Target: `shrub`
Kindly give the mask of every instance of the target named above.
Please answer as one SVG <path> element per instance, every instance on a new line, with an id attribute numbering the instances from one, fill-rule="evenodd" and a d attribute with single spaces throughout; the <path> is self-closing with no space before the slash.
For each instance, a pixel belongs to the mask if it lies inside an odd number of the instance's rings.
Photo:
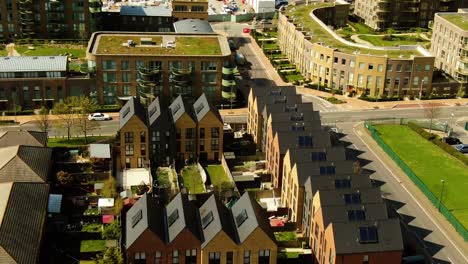
<path id="1" fill-rule="evenodd" d="M 458 151 L 450 145 L 440 140 L 440 137 L 431 133 L 429 133 L 425 130 L 417 125 L 411 122 L 408 122 L 407 126 L 414 131 L 420 135 L 425 139 L 431 142 L 455 158 L 461 161 L 466 165 L 468 165 L 468 157 Z"/>

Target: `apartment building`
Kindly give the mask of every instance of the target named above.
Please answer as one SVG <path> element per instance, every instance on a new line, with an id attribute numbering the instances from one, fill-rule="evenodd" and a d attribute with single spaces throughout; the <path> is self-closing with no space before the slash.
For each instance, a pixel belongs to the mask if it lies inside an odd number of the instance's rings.
<path id="1" fill-rule="evenodd" d="M 42 0 L 35 1 L 27 0 L 8 0 L 0 2 L 0 39 L 4 39 L 11 40 L 17 38 L 70 38 L 86 39 L 95 31 L 95 27 L 102 4 L 100 0 L 64 0 L 60 1 Z"/>
<path id="2" fill-rule="evenodd" d="M 195 19 L 208 20 L 208 0 L 176 0 L 172 2 L 172 16 L 174 17 L 175 21 L 187 19 Z"/>
<path id="3" fill-rule="evenodd" d="M 122 169 L 149 167 L 149 130 L 147 124 L 147 117 L 145 108 L 141 103 L 138 98 L 131 97 L 128 101 L 122 108 L 120 111 L 119 127 L 120 143 L 120 165 Z"/>
<path id="4" fill-rule="evenodd" d="M 456 12 L 458 8 L 468 7 L 468 1 L 464 0 L 430 0 L 410 1 L 398 0 L 394 1 L 378 0 L 356 0 L 355 3 L 354 14 L 363 19 L 364 23 L 370 27 L 377 30 L 383 30 L 387 28 L 401 28 L 424 27 L 429 27 L 429 22 L 434 19 L 434 14 L 438 12 Z"/>
<path id="5" fill-rule="evenodd" d="M 221 98 L 222 64 L 231 59 L 231 52 L 226 37 L 214 33 L 194 34 L 159 33 L 95 32 L 88 43 L 87 54 L 88 64 L 95 69 L 96 87 L 95 97 L 100 104 L 115 104 L 117 99 L 139 95 L 148 105 L 156 96 L 167 98 L 171 101 L 180 95 L 195 98 L 205 93 L 210 102 L 217 105 Z"/>
<path id="6" fill-rule="evenodd" d="M 147 167 L 151 164 L 154 169 L 162 165 L 166 166 L 185 161 L 219 161 L 222 155 L 223 137 L 223 122 L 218 110 L 209 103 L 206 96 L 202 94 L 193 104 L 179 96 L 167 107 L 165 101 L 157 97 L 146 109 L 138 98 L 131 97 L 120 111 L 120 152 L 122 168 L 134 168 Z"/>
<path id="7" fill-rule="evenodd" d="M 68 62 L 66 56 L 14 56 L 10 57 L 0 57 L 0 110 L 9 110 L 15 107 L 25 109 L 36 109 L 44 106 L 51 108 L 55 102 L 60 101 L 69 96 L 80 96 L 84 94 L 88 94 L 93 85 L 93 81 L 85 76 L 77 75 L 73 76 L 68 73 Z"/>
<path id="8" fill-rule="evenodd" d="M 112 25 L 103 25 L 103 27 L 109 27 L 116 31 L 145 32 L 174 32 L 173 23 L 172 10 L 170 6 L 166 4 L 162 4 L 157 6 L 120 6 L 119 23 Z"/>
<path id="9" fill-rule="evenodd" d="M 463 89 L 467 94 L 468 72 L 468 13 L 439 13 L 435 14 L 431 44 L 431 51 L 435 56 L 435 66 L 447 73 L 463 85 Z"/>
<path id="10" fill-rule="evenodd" d="M 347 263 L 367 263 L 371 264 L 384 263 L 401 263 L 403 244 L 399 220 L 388 218 L 386 207 L 382 200 L 379 188 L 361 189 L 350 188 L 338 190 L 318 190 L 312 201 L 312 224 L 309 237 L 312 253 L 318 263 L 342 264 Z"/>
<path id="11" fill-rule="evenodd" d="M 335 9 L 338 4 L 323 3 L 303 9 L 308 15 L 311 11 L 313 16 L 295 17 L 294 13 L 289 9 L 279 14 L 278 35 L 278 41 L 281 50 L 306 78 L 313 82 L 332 89 L 337 89 L 346 94 L 357 95 L 366 94 L 373 97 L 391 97 L 422 96 L 440 92 L 439 89 L 444 90 L 444 86 L 433 86 L 433 75 L 434 57 L 426 50 L 420 46 L 400 46 L 388 50 L 368 48 L 363 45 L 354 44 L 341 38 L 327 26 L 332 24 L 326 24 L 328 14 L 336 14 Z M 321 29 L 320 34 L 311 34 L 308 29 L 304 27 L 302 19 Z"/>
<path id="12" fill-rule="evenodd" d="M 230 210 L 212 195 L 197 209 L 194 201 L 189 201 L 186 196 L 179 193 L 167 206 L 160 205 L 157 199 L 146 194 L 127 212 L 126 231 L 126 247 L 127 263 L 228 263 L 239 264 L 243 263 L 262 264 L 276 264 L 277 248 L 275 239 L 264 211 L 248 193 L 244 193 Z"/>

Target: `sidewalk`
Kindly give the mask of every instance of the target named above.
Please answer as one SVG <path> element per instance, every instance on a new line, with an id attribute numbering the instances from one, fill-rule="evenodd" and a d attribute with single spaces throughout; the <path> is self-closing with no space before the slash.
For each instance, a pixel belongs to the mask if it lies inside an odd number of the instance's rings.
<path id="1" fill-rule="evenodd" d="M 38 115 L 21 115 L 19 116 L 2 116 L 1 115 L 0 120 L 14 120 L 19 123 L 22 124 L 24 124 L 30 122 L 37 121 Z M 111 113 L 105 113 L 107 114 L 114 119 L 114 120 L 119 118 L 119 112 L 113 112 Z M 53 121 L 53 120 L 57 120 L 60 119 L 58 115 L 49 115 L 49 119 Z"/>
<path id="2" fill-rule="evenodd" d="M 464 255 L 468 255 L 468 242 L 465 242 L 461 236 L 456 231 L 450 223 L 446 220 L 444 216 L 437 211 L 437 209 L 410 179 L 398 166 L 382 149 L 372 138 L 362 122 L 356 128 L 357 136 L 361 138 L 389 168 L 394 176 L 398 179 L 400 185 L 405 186 L 408 190 L 417 200 L 421 206 L 436 222 L 441 227 L 441 231 L 446 233 L 463 253 Z"/>
<path id="3" fill-rule="evenodd" d="M 345 110 L 355 110 L 378 109 L 408 108 L 416 108 L 422 105 L 430 103 L 434 103 L 440 106 L 468 105 L 468 98 L 454 99 L 447 99 L 425 100 L 398 101 L 376 102 L 370 102 L 354 98 L 335 94 L 335 98 L 348 102 L 343 104 L 335 104 L 336 107 Z M 333 95 L 331 93 L 320 91 L 313 89 L 302 87 L 297 87 L 297 89 L 300 94 L 320 96 L 323 97 L 330 97 Z"/>

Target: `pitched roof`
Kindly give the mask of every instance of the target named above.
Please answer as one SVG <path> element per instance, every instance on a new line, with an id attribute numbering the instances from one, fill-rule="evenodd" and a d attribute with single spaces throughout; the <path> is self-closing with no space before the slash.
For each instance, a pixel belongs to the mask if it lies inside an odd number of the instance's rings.
<path id="1" fill-rule="evenodd" d="M 346 222 L 351 221 L 348 216 L 348 211 L 356 210 L 360 210 L 364 211 L 366 221 L 371 221 L 388 219 L 387 209 L 385 203 L 381 202 L 376 203 L 358 204 L 347 205 L 333 206 L 323 206 L 321 207 L 324 225 L 326 227 L 329 223 L 342 222 Z"/>
<path id="2" fill-rule="evenodd" d="M 49 173 L 52 150 L 48 148 L 29 146 L 12 146 L 10 147 L 0 148 L 0 173 L 1 175 L 0 182 L 12 181 L 19 182 L 46 182 Z M 11 163 L 16 168 L 11 168 L 7 171 L 3 171 L 12 160 L 21 161 L 16 163 Z M 11 174 L 11 170 L 15 171 L 15 174 Z M 34 172 L 34 175 L 30 172 Z"/>
<path id="3" fill-rule="evenodd" d="M 187 103 L 182 97 L 180 94 L 171 104 L 170 106 L 169 106 L 172 117 L 174 123 L 176 123 L 183 114 L 186 113 L 192 118 L 193 118 L 192 111 L 192 106 Z"/>
<path id="4" fill-rule="evenodd" d="M 209 22 L 205 20 L 195 19 L 184 19 L 173 23 L 174 28 L 176 33 L 212 33 L 214 32 Z"/>
<path id="5" fill-rule="evenodd" d="M 195 115 L 198 122 L 201 122 L 204 117 L 211 111 L 222 124 L 223 121 L 218 110 L 209 103 L 205 94 L 203 93 L 195 102 L 193 105 L 193 109 L 195 110 Z"/>
<path id="6" fill-rule="evenodd" d="M 394 251 L 399 251 L 403 250 L 403 243 L 399 220 L 397 219 L 384 219 L 386 220 L 347 222 L 334 222 L 326 228 L 332 228 L 333 232 L 336 254 L 349 254 L 373 252 Z M 377 231 L 377 237 L 378 239 L 376 243 L 360 243 L 360 227 L 375 227 Z"/>
<path id="7" fill-rule="evenodd" d="M 368 175 L 359 175 L 341 174 L 336 175 L 329 175 L 325 177 L 317 176 L 310 176 L 306 177 L 304 184 L 304 192 L 308 194 L 307 196 L 311 197 L 319 190 L 335 190 L 341 187 L 337 187 L 338 181 L 349 180 L 351 186 L 346 190 L 359 189 L 368 189 L 372 187 L 372 183 Z M 300 181 L 304 181 L 301 178 Z"/>
<path id="8" fill-rule="evenodd" d="M 323 190 L 319 190 L 318 192 L 320 200 L 320 206 L 335 206 L 346 205 L 345 198 L 344 198 L 346 194 L 359 194 L 360 200 L 359 204 L 382 203 L 382 199 L 380 189 L 377 187 L 372 187 L 368 188 L 353 188 L 345 189 Z"/>
<path id="9" fill-rule="evenodd" d="M 155 100 L 152 101 L 148 107 L 148 115 L 149 125 L 151 126 L 162 114 L 162 110 L 160 102 L 159 97 L 156 97 Z"/>
<path id="10" fill-rule="evenodd" d="M 312 162 L 312 153 L 321 152 L 325 153 L 326 157 L 326 160 L 332 161 L 345 160 L 346 158 L 345 149 L 341 146 L 336 147 L 328 146 L 321 148 L 316 147 L 314 148 L 291 148 L 288 150 L 292 164 L 308 162 Z"/>
<path id="11" fill-rule="evenodd" d="M 330 140 L 330 135 L 328 131 L 322 130 L 320 131 L 280 131 L 275 134 L 275 138 L 277 137 L 279 140 L 279 146 L 281 154 L 285 154 L 288 149 L 297 148 L 302 148 L 299 144 L 299 136 L 308 136 L 312 137 L 312 142 L 313 146 L 320 147 L 326 147 L 331 145 Z"/>
<path id="12" fill-rule="evenodd" d="M 126 214 L 126 242 L 125 244 L 127 249 L 133 245 L 133 244 L 138 238 L 146 229 L 150 230 L 164 242 L 166 241 L 166 235 L 164 221 L 165 218 L 164 213 L 164 208 L 158 204 L 158 200 L 148 195 L 145 193 L 132 207 Z"/>
<path id="13" fill-rule="evenodd" d="M 171 243 L 178 235 L 181 232 L 186 228 L 191 231 L 194 236 L 200 240 L 201 236 L 201 231 L 200 229 L 198 212 L 195 206 L 188 200 L 186 195 L 182 195 L 182 193 L 179 193 L 172 199 L 166 207 L 166 222 L 168 226 L 168 243 Z"/>
<path id="14" fill-rule="evenodd" d="M 269 113 L 269 117 L 271 117 L 271 122 L 275 122 L 300 121 L 305 122 L 309 121 L 320 120 L 320 112 L 312 109 L 310 109 L 310 111 L 279 112 L 274 112 L 274 114 L 272 114 L 273 107 L 269 107 L 268 109 Z M 303 104 L 308 104 L 306 103 L 300 103 Z"/>
<path id="15" fill-rule="evenodd" d="M 305 102 L 301 102 L 297 103 L 280 103 L 267 105 L 260 109 L 262 116 L 266 119 L 271 114 L 276 113 L 274 114 L 281 113 L 293 113 L 297 112 L 301 113 L 310 112 L 316 112 L 313 107 L 313 103 L 309 102 L 303 103 Z"/>
<path id="16" fill-rule="evenodd" d="M 120 9 L 120 15 L 123 16 L 144 16 L 165 17 L 171 17 L 172 15 L 172 8 L 169 6 L 160 5 L 158 6 L 121 6 Z"/>
<path id="17" fill-rule="evenodd" d="M 38 263 L 39 259 L 39 253 L 47 210 L 48 200 L 49 185 L 40 183 L 4 183 L 0 185 L 1 190 L 3 185 L 11 186 L 10 193 L 7 200 L 0 200 L 0 209 L 2 202 L 7 204 L 0 227 L 0 262 L 3 263 L 12 259 L 14 263 L 20 263 L 24 264 L 33 263 Z"/>
<path id="18" fill-rule="evenodd" d="M 274 242 L 275 240 L 274 235 L 269 224 L 268 219 L 264 211 L 258 204 L 255 199 L 248 194 L 246 191 L 239 199 L 231 208 L 231 212 L 233 216 L 238 239 L 238 243 L 243 243 L 249 236 L 257 227 L 262 229 Z"/>
<path id="19" fill-rule="evenodd" d="M 45 147 L 47 144 L 47 133 L 45 132 L 36 131 L 20 130 L 15 130 L 17 131 L 12 131 L 0 132 L 0 148 L 17 145 L 23 145 L 34 146 Z"/>
<path id="20" fill-rule="evenodd" d="M 130 119 L 134 116 L 137 116 L 145 125 L 147 122 L 146 115 L 146 111 L 144 107 L 139 100 L 135 97 L 130 97 L 130 98 L 120 111 L 120 117 L 119 130 L 123 128 Z"/>
<path id="21" fill-rule="evenodd" d="M 293 121 L 277 122 L 273 122 L 272 121 L 271 126 L 273 132 L 273 136 L 276 132 L 295 131 L 297 130 L 302 131 L 319 131 L 323 130 L 320 120 L 313 120 L 311 121 Z"/>
<path id="22" fill-rule="evenodd" d="M 16 56 L 12 57 L 0 57 L 0 72 L 46 72 L 48 71 L 63 72 L 67 70 L 67 66 L 68 60 L 67 56 Z"/>
<path id="23" fill-rule="evenodd" d="M 199 212 L 202 226 L 203 238 L 202 248 L 204 248 L 220 231 L 224 231 L 232 240 L 234 243 L 237 241 L 231 215 L 230 215 L 229 211 L 221 202 L 217 200 L 213 193 L 199 209 Z"/>

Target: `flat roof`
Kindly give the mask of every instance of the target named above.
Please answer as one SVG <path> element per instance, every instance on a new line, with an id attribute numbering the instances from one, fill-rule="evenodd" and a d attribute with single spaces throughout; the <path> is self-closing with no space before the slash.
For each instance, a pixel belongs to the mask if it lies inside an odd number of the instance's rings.
<path id="1" fill-rule="evenodd" d="M 159 56 L 228 56 L 231 54 L 227 40 L 225 36 L 218 35 L 213 33 L 192 34 L 174 33 L 142 33 L 120 32 L 96 32 L 93 35 L 88 46 L 88 52 L 95 55 L 115 55 L 119 56 L 124 55 Z M 141 44 L 141 39 L 151 39 L 152 44 Z M 134 43 L 134 46 L 127 45 L 130 41 Z"/>
<path id="2" fill-rule="evenodd" d="M 181 20 L 173 23 L 175 31 L 175 32 L 180 33 L 212 33 L 214 32 L 209 22 L 205 20 L 195 19 L 184 19 L 186 20 Z"/>
<path id="3" fill-rule="evenodd" d="M 316 4 L 289 6 L 286 10 L 285 14 L 291 18 L 295 18 L 295 20 L 305 28 L 304 31 L 309 31 L 312 38 L 311 43 L 316 43 L 320 42 L 325 46 L 337 49 L 338 52 L 344 52 L 349 54 L 362 55 L 369 55 L 386 56 L 396 58 L 400 57 L 403 58 L 409 58 L 413 55 L 418 56 L 424 56 L 416 50 L 379 50 L 355 47 L 346 45 L 335 38 L 310 16 L 311 11 L 315 9 L 330 7 L 334 7 L 334 3 L 314 3 Z"/>
<path id="4" fill-rule="evenodd" d="M 468 13 L 438 13 L 438 15 L 452 24 L 465 31 L 468 31 Z"/>
<path id="5" fill-rule="evenodd" d="M 160 5 L 158 6 L 121 6 L 120 11 L 120 15 L 127 16 L 143 16 L 164 17 L 171 17 L 172 15 L 172 10 L 171 6 Z"/>
<path id="6" fill-rule="evenodd" d="M 67 63 L 68 61 L 67 56 L 14 56 L 12 57 L 0 57 L 0 72 L 30 72 L 63 71 L 67 71 Z"/>

